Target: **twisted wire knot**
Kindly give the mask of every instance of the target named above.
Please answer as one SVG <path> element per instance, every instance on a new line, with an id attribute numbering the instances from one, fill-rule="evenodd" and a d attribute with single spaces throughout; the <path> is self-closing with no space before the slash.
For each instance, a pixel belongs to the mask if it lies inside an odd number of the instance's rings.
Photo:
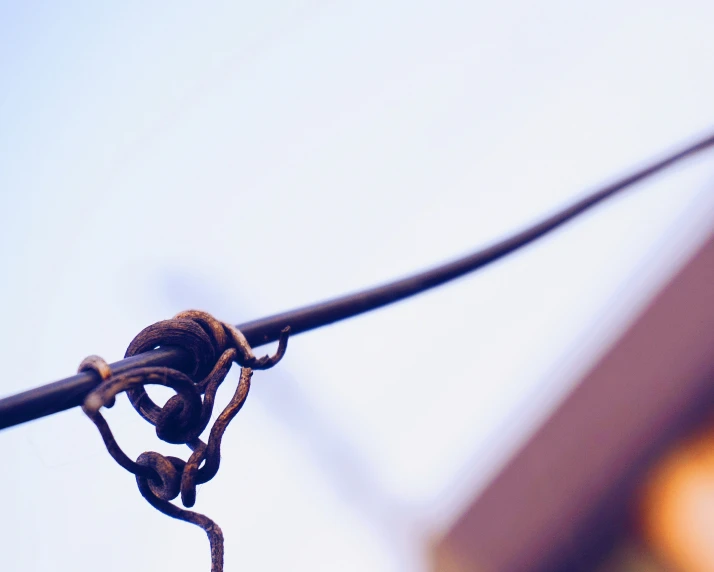
<path id="1" fill-rule="evenodd" d="M 189 359 L 184 371 L 163 367 L 138 367 L 113 375 L 108 364 L 99 356 L 90 356 L 80 364 L 79 371 L 94 370 L 103 381 L 86 397 L 82 409 L 98 428 L 108 451 L 118 464 L 135 475 L 140 493 L 154 507 L 165 514 L 197 525 L 206 532 L 211 546 L 212 572 L 223 572 L 223 537 L 220 527 L 206 516 L 178 507 L 168 502 L 180 496 L 184 507 L 193 507 L 196 499 L 196 486 L 212 479 L 219 469 L 221 440 L 228 425 L 241 408 L 247 397 L 254 369 L 268 369 L 281 360 L 286 350 L 289 327 L 281 332 L 276 353 L 272 356 L 256 357 L 243 334 L 235 327 L 218 320 L 206 312 L 190 310 L 178 314 L 172 319 L 159 322 L 145 328 L 129 344 L 125 358 L 163 346 L 177 346 L 183 348 Z M 172 444 L 186 444 L 192 451 L 188 461 L 151 451 L 144 452 L 133 462 L 118 444 L 100 410 L 114 405 L 116 395 L 125 390 L 134 409 L 146 420 L 154 426 L 159 439 Z M 205 443 L 200 438 L 210 421 L 217 391 L 234 362 L 241 366 L 240 380 L 232 398 L 217 418 Z M 162 406 L 157 405 L 146 392 L 145 385 L 163 385 L 177 392 Z"/>

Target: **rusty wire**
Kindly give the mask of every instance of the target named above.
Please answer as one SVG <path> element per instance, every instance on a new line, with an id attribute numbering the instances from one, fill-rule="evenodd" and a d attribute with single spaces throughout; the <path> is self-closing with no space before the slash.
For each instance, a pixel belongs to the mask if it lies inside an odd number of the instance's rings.
<path id="1" fill-rule="evenodd" d="M 277 351 L 274 355 L 257 358 L 240 330 L 231 325 L 219 321 L 206 312 L 191 310 L 177 314 L 173 319 L 158 322 L 142 330 L 129 345 L 125 358 L 165 345 L 181 347 L 192 358 L 184 372 L 168 367 L 152 367 L 140 366 L 115 374 L 102 358 L 92 355 L 81 362 L 79 371 L 95 371 L 103 381 L 85 398 L 82 409 L 98 428 L 107 450 L 117 463 L 135 476 L 140 493 L 155 508 L 166 515 L 200 526 L 208 536 L 211 552 L 211 572 L 223 572 L 224 536 L 219 526 L 207 516 L 178 507 L 170 502 L 180 495 L 184 507 L 193 507 L 196 499 L 196 486 L 212 479 L 219 469 L 221 440 L 228 425 L 241 409 L 249 392 L 253 370 L 270 368 L 284 356 L 290 329 L 285 327 L 280 335 Z M 133 407 L 147 421 L 155 426 L 157 436 L 167 443 L 188 445 L 192 452 L 187 461 L 152 451 L 143 452 L 134 462 L 121 449 L 101 412 L 101 407 L 113 407 L 116 395 L 126 391 Z M 217 390 L 225 379 L 233 363 L 241 365 L 240 380 L 232 397 L 211 428 L 206 443 L 199 436 L 206 430 L 212 414 Z M 153 402 L 145 390 L 146 385 L 163 385 L 177 392 L 162 407 Z"/>

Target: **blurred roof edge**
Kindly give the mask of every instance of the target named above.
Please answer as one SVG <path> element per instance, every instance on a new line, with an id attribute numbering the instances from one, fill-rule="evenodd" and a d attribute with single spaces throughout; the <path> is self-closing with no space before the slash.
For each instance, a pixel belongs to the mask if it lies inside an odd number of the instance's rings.
<path id="1" fill-rule="evenodd" d="M 627 503 L 644 471 L 668 443 L 702 420 L 713 407 L 714 403 L 714 222 L 686 264 L 662 288 L 619 339 L 583 377 L 555 411 L 532 435 L 484 490 L 469 503 L 450 529 L 433 543 L 431 555 L 434 572 L 588 570 L 628 525 Z"/>

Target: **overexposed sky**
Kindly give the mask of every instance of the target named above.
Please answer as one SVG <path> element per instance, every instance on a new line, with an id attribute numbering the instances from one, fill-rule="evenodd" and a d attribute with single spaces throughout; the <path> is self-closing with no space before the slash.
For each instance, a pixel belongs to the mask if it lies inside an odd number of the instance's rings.
<path id="1" fill-rule="evenodd" d="M 713 128 L 714 3 L 706 2 L 511 2 L 153 2 L 0 2 L 0 260 L 2 396 L 69 375 L 88 353 L 118 360 L 137 331 L 184 308 L 202 308 L 225 320 L 238 323 L 402 276 L 494 241 L 577 198 L 596 185 Z M 421 571 L 428 539 L 449 524 L 462 501 L 478 489 L 670 272 L 682 263 L 714 218 L 714 154 L 709 153 L 633 190 L 523 251 L 478 273 L 416 299 L 292 339 L 286 359 L 272 371 L 256 373 L 248 403 L 226 434 L 220 474 L 200 489 L 196 509 L 216 519 L 226 535 L 226 569 Z M 109 458 L 93 425 L 77 409 L 0 432 L 0 486 L 6 491 L 0 535 L 3 571 L 166 570 L 209 570 L 208 545 L 202 530 L 159 514 L 140 497 L 133 478 Z M 130 456 L 154 449 L 187 457 L 182 449 L 161 444 L 124 399 L 106 416 Z M 227 400 L 234 374 L 219 395 Z"/>

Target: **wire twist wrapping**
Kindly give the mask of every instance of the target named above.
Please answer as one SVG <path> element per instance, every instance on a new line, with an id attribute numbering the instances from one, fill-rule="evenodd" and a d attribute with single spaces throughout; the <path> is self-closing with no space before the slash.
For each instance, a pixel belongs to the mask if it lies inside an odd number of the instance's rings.
<path id="1" fill-rule="evenodd" d="M 257 358 L 242 333 L 232 325 L 221 322 L 206 312 L 191 310 L 177 314 L 174 318 L 153 324 L 141 331 L 128 346 L 125 358 L 162 346 L 181 346 L 193 359 L 186 372 L 166 367 L 138 367 L 114 376 L 106 362 L 98 356 L 90 356 L 80 364 L 79 371 L 94 370 L 103 380 L 85 399 L 82 409 L 98 428 L 108 451 L 118 464 L 135 475 L 140 494 L 155 508 L 166 515 L 195 524 L 205 531 L 210 542 L 212 566 L 211 572 L 223 572 L 223 535 L 219 526 L 209 518 L 201 514 L 183 509 L 169 502 L 180 495 L 183 506 L 191 507 L 195 504 L 196 486 L 212 479 L 219 469 L 221 440 L 228 425 L 240 410 L 248 395 L 253 370 L 270 368 L 283 358 L 291 328 L 282 329 L 275 355 Z M 192 451 L 188 461 L 151 451 L 144 452 L 133 462 L 118 444 L 99 409 L 114 406 L 116 394 L 126 391 L 133 406 L 142 417 L 156 427 L 157 437 L 169 443 L 187 445 Z M 241 366 L 240 380 L 232 399 L 217 418 L 205 443 L 199 437 L 207 427 L 211 417 L 217 390 L 228 374 L 234 361 Z M 161 407 L 152 401 L 143 387 L 153 384 L 167 386 L 177 392 Z"/>

